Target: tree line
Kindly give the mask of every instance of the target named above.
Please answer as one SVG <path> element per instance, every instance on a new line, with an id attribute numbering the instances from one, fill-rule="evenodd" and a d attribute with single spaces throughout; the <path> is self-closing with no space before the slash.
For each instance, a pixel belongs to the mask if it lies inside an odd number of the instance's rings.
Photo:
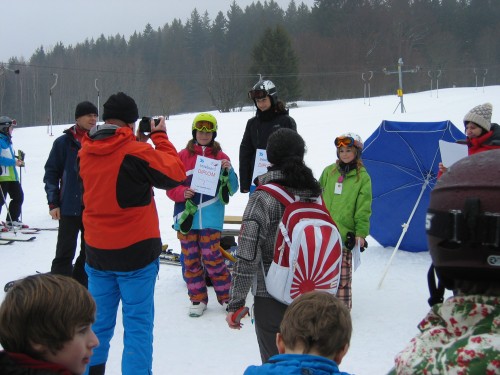
<path id="1" fill-rule="evenodd" d="M 218 110 L 222 112 L 240 110 L 242 106 L 251 104 L 246 94 L 260 76 L 273 80 L 277 86 L 280 98 L 289 103 L 299 100 L 328 100 L 364 96 L 369 83 L 370 95 L 396 94 L 398 87 L 398 67 L 403 70 L 403 92 L 415 92 L 435 88 L 500 84 L 500 0 L 316 0 L 312 8 L 292 0 L 284 10 L 273 0 L 255 2 L 243 9 L 234 0 L 226 13 L 220 12 L 212 19 L 194 9 L 186 22 L 176 19 L 154 30 L 148 23 L 142 32 L 136 32 L 127 39 L 122 35 L 104 36 L 67 46 L 59 42 L 49 51 L 41 45 L 26 62 L 14 56 L 0 65 L 0 113 L 16 118 L 21 125 L 72 123 L 76 104 L 83 100 L 100 101 L 100 108 L 109 95 L 122 90 L 136 99 L 142 115 L 168 115 L 191 111 Z"/>

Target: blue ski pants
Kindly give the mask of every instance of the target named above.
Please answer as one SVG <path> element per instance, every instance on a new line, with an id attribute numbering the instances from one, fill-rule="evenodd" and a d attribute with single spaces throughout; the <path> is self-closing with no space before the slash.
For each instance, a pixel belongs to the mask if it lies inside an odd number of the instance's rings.
<path id="1" fill-rule="evenodd" d="M 159 263 L 158 259 L 143 268 L 127 272 L 105 271 L 97 270 L 86 264 L 85 269 L 88 275 L 88 288 L 96 302 L 97 308 L 96 320 L 92 328 L 99 340 L 100 344 L 95 350 L 88 367 L 96 365 L 105 364 L 107 360 L 110 346 L 110 342 L 113 337 L 118 307 L 121 299 L 124 331 L 124 347 L 122 355 L 122 375 L 141 375 L 152 374 L 153 336 L 154 314 L 154 290 L 159 268 Z"/>

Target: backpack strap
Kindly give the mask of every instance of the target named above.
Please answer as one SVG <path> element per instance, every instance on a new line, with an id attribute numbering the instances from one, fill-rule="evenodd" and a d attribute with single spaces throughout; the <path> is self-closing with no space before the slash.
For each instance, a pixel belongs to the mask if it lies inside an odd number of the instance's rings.
<path id="1" fill-rule="evenodd" d="M 274 183 L 270 183 L 268 184 L 260 185 L 255 189 L 265 191 L 276 199 L 282 204 L 286 207 L 291 203 L 297 201 L 296 197 L 291 194 L 285 189 L 281 185 Z"/>

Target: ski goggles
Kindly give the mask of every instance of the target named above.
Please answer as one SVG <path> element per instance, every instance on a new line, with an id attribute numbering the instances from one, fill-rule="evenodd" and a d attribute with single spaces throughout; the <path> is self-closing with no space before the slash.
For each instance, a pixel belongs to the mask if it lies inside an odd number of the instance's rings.
<path id="1" fill-rule="evenodd" d="M 336 147 L 338 148 L 343 146 L 346 147 L 354 147 L 355 145 L 355 140 L 351 137 L 337 137 L 334 142 Z"/>
<path id="2" fill-rule="evenodd" d="M 196 123 L 195 123 L 193 127 L 194 130 L 205 132 L 215 132 L 217 129 L 216 125 L 208 121 L 200 121 Z"/>
<path id="3" fill-rule="evenodd" d="M 268 96 L 268 92 L 265 90 L 252 90 L 248 92 L 248 97 L 253 100 L 259 99 L 263 99 L 267 97 Z"/>
<path id="4" fill-rule="evenodd" d="M 0 125 L 3 126 L 15 126 L 17 125 L 17 121 L 15 119 L 11 119 L 13 120 L 1 122 Z"/>

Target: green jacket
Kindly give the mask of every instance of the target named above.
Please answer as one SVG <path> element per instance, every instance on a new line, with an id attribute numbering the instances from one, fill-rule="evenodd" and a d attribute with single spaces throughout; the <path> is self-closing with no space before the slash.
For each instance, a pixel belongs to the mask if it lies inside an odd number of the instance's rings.
<path id="1" fill-rule="evenodd" d="M 341 175 L 336 163 L 326 167 L 321 176 L 319 182 L 323 189 L 323 197 L 325 204 L 337 226 L 344 242 L 346 237 L 347 232 L 354 232 L 357 237 L 366 238 L 369 234 L 372 197 L 372 192 L 371 179 L 365 168 L 362 167 L 358 177 L 357 170 L 352 170 L 347 173 L 342 183 L 342 194 L 335 194 L 335 187 Z"/>

